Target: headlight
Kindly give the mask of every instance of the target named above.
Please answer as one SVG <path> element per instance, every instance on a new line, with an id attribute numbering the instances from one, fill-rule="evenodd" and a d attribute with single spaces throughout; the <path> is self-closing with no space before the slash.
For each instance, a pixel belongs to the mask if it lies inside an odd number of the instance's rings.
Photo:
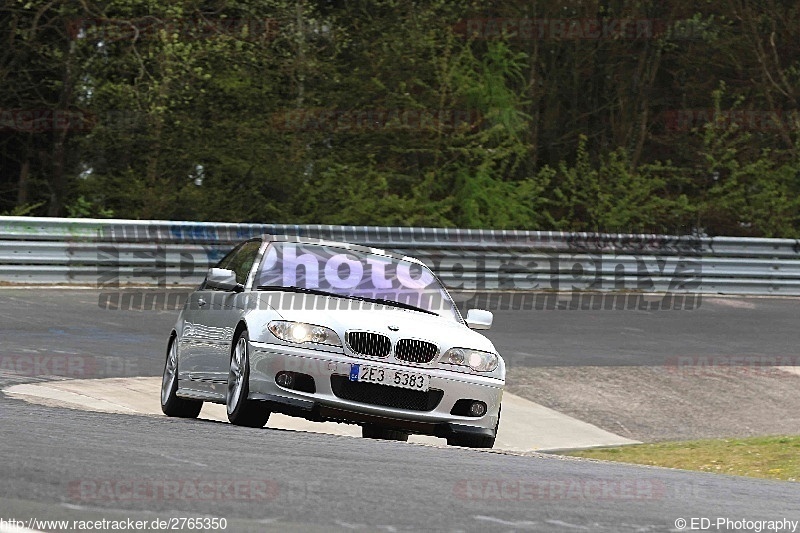
<path id="1" fill-rule="evenodd" d="M 495 370 L 498 365 L 498 356 L 493 353 L 486 352 L 462 348 L 451 348 L 445 352 L 440 361 L 447 364 L 467 366 L 478 372 L 490 372 Z"/>
<path id="2" fill-rule="evenodd" d="M 308 342 L 322 344 L 341 346 L 341 341 L 336 333 L 329 328 L 305 323 L 284 321 L 273 321 L 268 324 L 269 331 L 276 337 L 287 342 L 300 343 L 304 343 Z"/>

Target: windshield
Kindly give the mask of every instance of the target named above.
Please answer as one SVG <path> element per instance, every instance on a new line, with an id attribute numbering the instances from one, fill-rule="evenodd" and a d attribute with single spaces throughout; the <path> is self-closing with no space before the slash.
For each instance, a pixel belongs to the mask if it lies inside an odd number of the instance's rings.
<path id="1" fill-rule="evenodd" d="M 302 243 L 274 242 L 267 249 L 255 281 L 255 286 L 264 288 L 293 287 L 317 292 L 322 291 L 344 297 L 400 303 L 403 308 L 413 307 L 457 320 L 459 316 L 454 304 L 436 276 L 425 266 L 418 263 L 341 247 Z"/>

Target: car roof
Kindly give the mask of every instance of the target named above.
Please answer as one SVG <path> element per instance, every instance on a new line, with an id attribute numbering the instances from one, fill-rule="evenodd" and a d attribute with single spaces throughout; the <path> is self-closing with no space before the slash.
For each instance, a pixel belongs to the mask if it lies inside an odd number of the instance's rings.
<path id="1" fill-rule="evenodd" d="M 262 240 L 268 242 L 286 242 L 313 245 L 327 246 L 357 251 L 358 252 L 384 256 L 421 265 L 426 266 L 423 262 L 416 258 L 392 252 L 377 248 L 345 242 L 321 239 L 317 238 L 292 235 L 279 235 L 263 234 Z"/>

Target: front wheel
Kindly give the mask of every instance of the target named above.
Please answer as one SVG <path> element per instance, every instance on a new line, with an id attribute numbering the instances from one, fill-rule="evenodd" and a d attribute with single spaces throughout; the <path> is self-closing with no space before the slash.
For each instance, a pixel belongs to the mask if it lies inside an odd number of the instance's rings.
<path id="1" fill-rule="evenodd" d="M 238 336 L 234 342 L 231 355 L 229 375 L 228 374 L 226 401 L 228 420 L 234 425 L 257 428 L 263 427 L 268 421 L 270 412 L 262 403 L 248 399 L 249 391 L 249 336 L 245 329 Z"/>
<path id="2" fill-rule="evenodd" d="M 178 379 L 178 365 L 177 342 L 174 336 L 170 341 L 162 378 L 161 395 L 161 405 L 162 411 L 165 415 L 173 417 L 190 418 L 197 418 L 202 408 L 203 402 L 196 400 L 190 400 L 177 397 Z"/>

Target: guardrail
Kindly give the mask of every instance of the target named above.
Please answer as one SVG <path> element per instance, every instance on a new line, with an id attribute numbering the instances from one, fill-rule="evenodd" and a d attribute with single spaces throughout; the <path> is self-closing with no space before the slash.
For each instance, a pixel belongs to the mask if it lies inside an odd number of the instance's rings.
<path id="1" fill-rule="evenodd" d="M 464 229 L 307 225 L 202 223 L 190 222 L 0 217 L 0 282 L 14 284 L 86 284 L 102 288 L 142 285 L 153 287 L 189 286 L 200 283 L 208 267 L 214 264 L 237 242 L 265 233 L 295 235 L 370 245 L 417 257 L 432 267 L 451 290 L 462 291 L 582 292 L 587 291 L 698 294 L 714 293 L 800 295 L 800 240 L 779 239 L 576 233 L 539 231 L 471 230 Z"/>

